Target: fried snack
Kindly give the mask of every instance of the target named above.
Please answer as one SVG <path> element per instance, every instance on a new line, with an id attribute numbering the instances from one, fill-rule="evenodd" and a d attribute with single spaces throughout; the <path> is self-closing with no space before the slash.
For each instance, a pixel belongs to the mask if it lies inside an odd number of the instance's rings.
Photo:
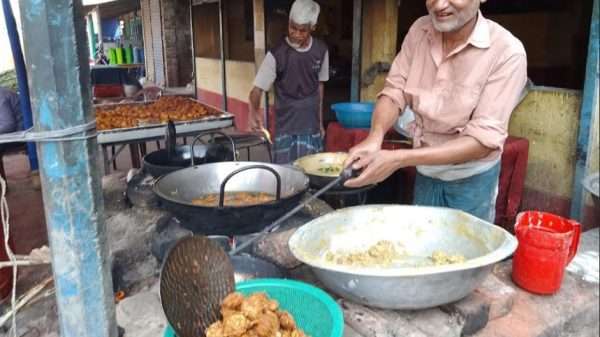
<path id="1" fill-rule="evenodd" d="M 239 309 L 244 299 L 244 297 L 241 293 L 235 292 L 230 294 L 223 300 L 222 307 L 230 309 L 235 310 Z"/>
<path id="2" fill-rule="evenodd" d="M 226 319 L 231 316 L 235 314 L 240 313 L 238 312 L 240 311 L 231 309 L 223 307 L 220 310 L 221 315 L 223 319 Z"/>
<path id="3" fill-rule="evenodd" d="M 282 329 L 287 330 L 295 330 L 296 328 L 296 324 L 294 319 L 289 313 L 285 312 L 279 312 L 279 318 L 281 326 Z"/>
<path id="4" fill-rule="evenodd" d="M 169 120 L 176 121 L 186 121 L 199 119 L 217 114 L 217 111 L 210 111 L 203 105 L 187 98 L 174 96 L 160 97 L 157 101 L 149 104 L 131 104 L 119 105 L 111 107 L 97 107 L 96 114 L 97 130 L 103 130 L 125 128 L 131 128 L 146 124 L 156 124 L 165 123 Z"/>
<path id="5" fill-rule="evenodd" d="M 277 311 L 279 307 L 279 303 L 275 300 L 269 300 L 267 304 L 267 309 L 270 311 L 276 312 Z"/>
<path id="6" fill-rule="evenodd" d="M 263 293 L 255 293 L 249 297 L 244 300 L 241 305 L 241 312 L 245 315 L 252 320 L 258 319 L 259 315 L 264 312 L 269 303 L 267 296 Z"/>
<path id="7" fill-rule="evenodd" d="M 224 337 L 223 326 L 222 322 L 219 321 L 209 326 L 205 333 L 206 337 Z"/>
<path id="8" fill-rule="evenodd" d="M 223 300 L 220 310 L 223 318 L 222 321 L 214 323 L 205 331 L 206 337 L 307 337 L 303 331 L 299 330 L 292 315 L 285 311 L 280 310 L 278 302 L 269 298 L 265 293 L 255 293 L 246 298 L 241 293 L 232 293 Z"/>
<path id="9" fill-rule="evenodd" d="M 259 337 L 254 328 L 252 329 L 248 330 L 240 337 Z"/>
<path id="10" fill-rule="evenodd" d="M 254 329 L 259 337 L 269 337 L 273 336 L 280 331 L 280 323 L 278 315 L 275 313 L 268 310 L 261 314 L 260 314 L 256 321 L 256 325 Z"/>
<path id="11" fill-rule="evenodd" d="M 245 333 L 249 328 L 251 324 L 250 320 L 240 313 L 236 313 L 228 317 L 223 320 L 223 333 L 225 337 L 238 337 Z"/>

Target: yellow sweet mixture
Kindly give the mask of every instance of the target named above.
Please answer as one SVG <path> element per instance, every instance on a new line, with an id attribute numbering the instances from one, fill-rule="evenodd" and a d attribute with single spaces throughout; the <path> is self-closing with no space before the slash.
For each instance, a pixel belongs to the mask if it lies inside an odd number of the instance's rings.
<path id="1" fill-rule="evenodd" d="M 382 240 L 364 251 L 350 253 L 336 252 L 327 252 L 325 258 L 327 262 L 348 266 L 372 267 L 377 266 L 389 266 L 396 260 L 405 256 L 405 252 L 399 250 L 391 241 Z"/>
<path id="2" fill-rule="evenodd" d="M 236 292 L 229 295 L 225 298 L 221 306 L 221 312 L 223 319 L 211 325 L 205 332 L 206 337 L 307 337 L 302 330 L 298 329 L 294 319 L 288 312 L 279 310 L 279 305 L 277 301 L 269 299 L 264 293 L 255 293 L 246 298 L 241 294 Z"/>
<path id="3" fill-rule="evenodd" d="M 464 256 L 459 254 L 449 254 L 442 251 L 434 251 L 431 256 L 430 259 L 432 260 L 433 264 L 437 266 L 444 265 L 460 263 L 464 263 L 466 260 Z"/>
<path id="4" fill-rule="evenodd" d="M 325 254 L 325 262 L 346 266 L 365 267 L 390 267 L 394 262 L 399 262 L 410 257 L 406 251 L 391 241 L 383 240 L 378 242 L 374 245 L 363 251 L 353 252 L 334 252 L 330 251 Z M 466 260 L 464 256 L 459 254 L 451 254 L 441 251 L 435 251 L 429 256 L 412 267 L 440 266 L 444 265 L 460 263 L 464 263 Z"/>

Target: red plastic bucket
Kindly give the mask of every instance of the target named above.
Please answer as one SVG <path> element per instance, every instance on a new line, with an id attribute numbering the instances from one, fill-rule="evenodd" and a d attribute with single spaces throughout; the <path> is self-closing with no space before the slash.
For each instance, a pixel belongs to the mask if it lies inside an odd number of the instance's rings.
<path id="1" fill-rule="evenodd" d="M 8 267 L 0 269 L 0 299 L 4 299 L 10 294 L 12 290 L 13 276 L 13 271 L 11 267 Z M 8 261 L 8 256 L 5 248 L 4 237 L 4 231 L 0 225 L 0 262 Z M 12 250 L 14 246 L 12 243 L 12 236 L 9 240 L 10 246 Z"/>
<path id="2" fill-rule="evenodd" d="M 520 213 L 517 217 L 515 231 L 519 244 L 513 259 L 513 268 L 512 277 L 514 282 L 524 289 L 534 293 L 543 294 L 552 294 L 560 290 L 565 268 L 577 252 L 581 230 L 581 226 L 578 222 L 545 212 L 528 211 Z"/>

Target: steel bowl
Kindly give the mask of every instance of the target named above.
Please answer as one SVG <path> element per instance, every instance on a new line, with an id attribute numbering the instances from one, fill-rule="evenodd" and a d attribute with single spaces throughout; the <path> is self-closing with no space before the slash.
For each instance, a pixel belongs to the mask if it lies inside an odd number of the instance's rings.
<path id="1" fill-rule="evenodd" d="M 324 187 L 339 176 L 340 172 L 332 172 L 330 173 L 320 172 L 320 169 L 330 166 L 336 166 L 343 167 L 343 165 L 348 156 L 348 153 L 338 152 L 331 152 L 329 153 L 320 153 L 308 155 L 300 158 L 294 161 L 293 165 L 301 169 L 309 177 L 310 185 L 314 188 L 318 189 Z M 342 184 L 341 186 L 335 186 L 334 189 L 344 188 Z"/>
<path id="2" fill-rule="evenodd" d="M 369 205 L 342 209 L 315 219 L 302 227 L 290 238 L 289 245 L 292 253 L 299 260 L 312 267 L 316 275 L 330 290 L 347 299 L 370 306 L 387 309 L 423 309 L 454 302 L 466 296 L 480 284 L 490 272 L 494 264 L 510 256 L 517 247 L 517 240 L 505 230 L 461 211 L 443 208 L 395 205 Z M 390 266 L 353 267 L 335 264 L 325 259 L 326 253 L 332 251 L 364 251 L 382 239 L 401 245 L 408 254 Z M 465 263 L 437 266 L 428 265 L 429 258 L 435 250 L 451 254 L 461 254 L 467 259 Z"/>
<path id="3" fill-rule="evenodd" d="M 340 172 L 321 172 L 320 169 L 330 166 L 337 166 L 342 167 L 348 157 L 348 153 L 340 152 L 325 152 L 308 155 L 300 158 L 293 162 L 293 166 L 302 170 L 308 177 L 311 188 L 317 190 L 324 187 L 337 178 L 340 174 Z M 342 182 L 332 187 L 330 191 L 334 191 L 338 193 L 345 191 L 352 193 L 356 193 L 366 188 L 349 188 L 344 186 Z M 376 185 L 370 185 L 365 189 L 370 189 Z"/>

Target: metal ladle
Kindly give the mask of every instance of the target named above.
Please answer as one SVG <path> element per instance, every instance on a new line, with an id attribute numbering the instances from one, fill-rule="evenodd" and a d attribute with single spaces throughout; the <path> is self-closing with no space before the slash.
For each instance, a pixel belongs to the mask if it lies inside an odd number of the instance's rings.
<path id="1" fill-rule="evenodd" d="M 220 246 L 204 236 L 193 236 L 182 239 L 171 249 L 162 266 L 160 278 L 160 298 L 167 319 L 179 337 L 194 337 L 203 336 L 206 329 L 213 323 L 220 319 L 220 305 L 223 299 L 235 289 L 234 271 L 230 257 L 235 255 L 266 235 L 279 229 L 281 224 L 302 209 L 311 202 L 338 184 L 342 183 L 351 178 L 357 176 L 358 172 L 348 167 L 334 180 L 303 201 L 297 206 L 265 228 L 254 237 L 246 241 L 235 248 L 228 254 Z"/>

